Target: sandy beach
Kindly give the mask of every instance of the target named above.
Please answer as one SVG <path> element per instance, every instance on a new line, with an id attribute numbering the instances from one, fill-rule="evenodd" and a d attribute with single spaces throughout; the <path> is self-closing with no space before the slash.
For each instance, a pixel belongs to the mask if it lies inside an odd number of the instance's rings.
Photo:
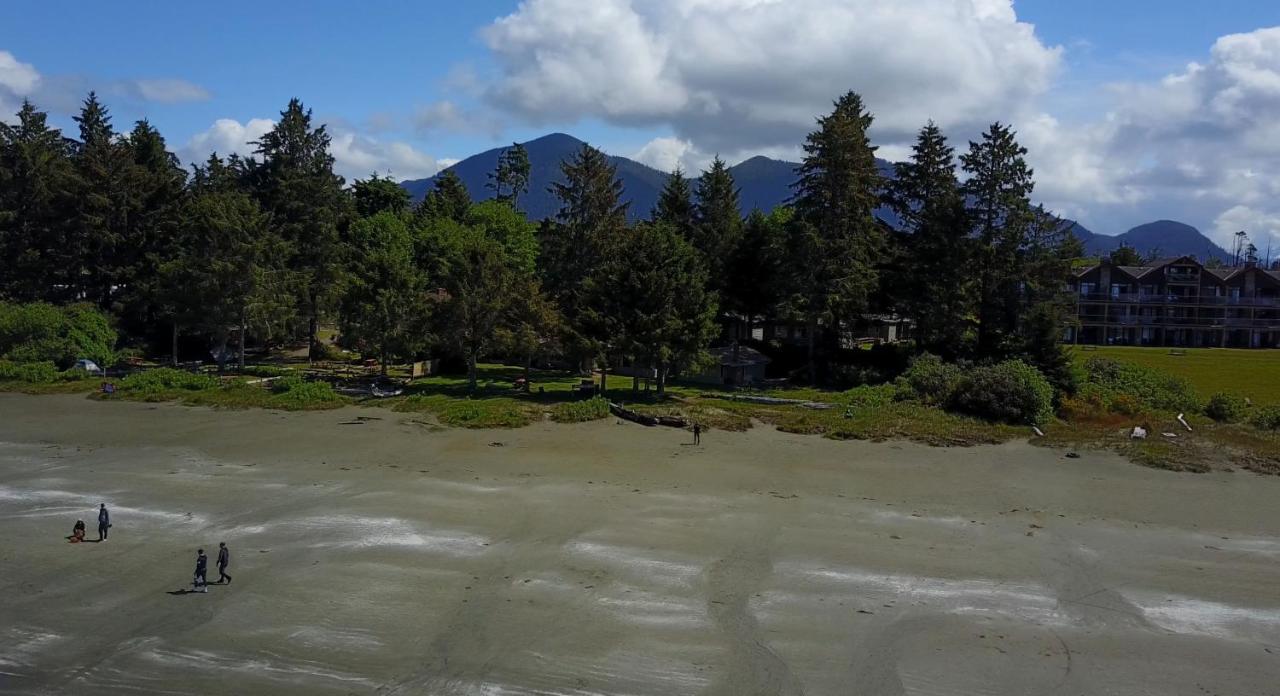
<path id="1" fill-rule="evenodd" d="M 170 405 L 94 402 L 79 396 L 0 395 L 0 687 L 3 693 L 580 695 L 1025 694 L 1280 695 L 1280 480 L 1239 472 L 1197 476 L 1145 469 L 1100 452 L 1076 459 L 1025 444 L 968 449 L 830 441 L 758 428 L 744 434 L 710 432 L 696 448 L 686 432 L 601 422 L 577 426 L 542 424 L 516 431 L 467 431 L 433 427 L 410 415 L 358 408 L 324 413 L 220 412 Z M 186 595 L 197 546 L 214 556 L 219 540 L 231 547 L 233 583 Z M 69 544 L 65 538 L 80 518 L 94 539 L 98 503 L 109 505 L 114 526 L 106 543 Z"/>

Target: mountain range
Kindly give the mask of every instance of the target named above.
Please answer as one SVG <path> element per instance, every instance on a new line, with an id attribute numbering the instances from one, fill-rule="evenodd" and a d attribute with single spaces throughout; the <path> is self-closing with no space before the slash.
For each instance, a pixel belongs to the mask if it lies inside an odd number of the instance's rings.
<path id="1" fill-rule="evenodd" d="M 1131 246 L 1143 255 L 1176 256 L 1193 255 L 1203 260 L 1213 257 L 1225 259 L 1230 255 L 1195 228 L 1175 221 L 1161 220 L 1136 227 L 1120 235 L 1106 235 L 1093 232 L 1074 222 L 1068 222 L 1090 256 L 1103 256 L 1123 245 Z M 524 143 L 531 165 L 529 191 L 520 198 L 520 206 L 532 220 L 556 216 L 560 204 L 549 190 L 552 184 L 564 181 L 559 163 L 579 152 L 584 143 L 571 135 L 555 133 Z M 740 204 L 744 215 L 756 209 L 768 211 L 784 203 L 791 197 L 798 164 L 757 156 L 729 168 L 740 190 Z M 629 203 L 628 217 L 633 221 L 647 218 L 655 205 L 667 177 L 666 173 L 625 157 L 609 156 L 624 187 L 625 200 Z M 467 158 L 449 167 L 463 182 L 474 199 L 480 200 L 494 197 L 487 184 L 505 147 L 493 149 Z M 433 178 L 401 182 L 416 203 L 435 185 Z M 897 218 L 889 209 L 881 208 L 876 214 L 890 224 L 897 224 Z M 893 176 L 893 164 L 878 159 L 882 175 Z"/>

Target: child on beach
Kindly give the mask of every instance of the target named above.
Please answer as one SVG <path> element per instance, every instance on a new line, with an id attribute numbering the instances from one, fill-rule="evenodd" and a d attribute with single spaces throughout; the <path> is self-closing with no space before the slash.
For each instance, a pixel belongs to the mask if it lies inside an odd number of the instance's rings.
<path id="1" fill-rule="evenodd" d="M 78 520 L 73 527 L 73 533 L 69 538 L 71 543 L 79 543 L 85 540 L 86 526 L 83 520 Z"/>
<path id="2" fill-rule="evenodd" d="M 193 583 L 194 591 L 207 593 L 207 557 L 202 548 L 197 550 L 197 557 Z"/>

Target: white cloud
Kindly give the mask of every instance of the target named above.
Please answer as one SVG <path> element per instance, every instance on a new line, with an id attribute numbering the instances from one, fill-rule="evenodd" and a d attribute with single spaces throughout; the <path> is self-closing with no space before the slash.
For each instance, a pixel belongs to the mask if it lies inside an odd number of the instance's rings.
<path id="1" fill-rule="evenodd" d="M 690 155 L 700 156 L 689 142 L 678 138 L 670 137 L 657 137 L 645 145 L 630 158 L 663 172 L 671 172 L 678 167 L 683 169 L 687 172 L 696 170 L 684 159 Z"/>
<path id="2" fill-rule="evenodd" d="M 1112 102 L 1102 118 L 1095 122 L 1065 126 L 1047 117 L 1023 124 L 1022 133 L 1037 169 L 1041 195 L 1057 207 L 1094 223 L 1123 217 L 1133 221 L 1163 217 L 1180 218 L 1202 226 L 1219 244 L 1228 246 L 1235 231 L 1245 229 L 1257 239 L 1264 239 L 1273 220 L 1280 218 L 1280 123 L 1274 115 L 1280 112 L 1280 28 L 1270 28 L 1219 38 L 1205 61 L 1189 63 L 1184 70 L 1151 83 L 1113 85 L 1110 91 Z"/>
<path id="3" fill-rule="evenodd" d="M 352 132 L 334 132 L 331 147 L 335 160 L 335 171 L 346 178 L 348 182 L 366 178 L 374 173 L 389 175 L 397 180 L 426 178 L 440 171 L 440 164 L 434 157 L 419 151 L 409 144 L 402 142 L 385 142 Z"/>
<path id="4" fill-rule="evenodd" d="M 7 121 L 12 119 L 19 108 L 22 99 L 34 92 L 42 80 L 39 73 L 31 64 L 20 62 L 11 52 L 0 50 L 0 120 Z"/>
<path id="5" fill-rule="evenodd" d="M 586 4 L 576 0 L 528 0 L 514 13 L 486 28 L 485 37 L 502 71 L 487 95 L 493 103 L 542 123 L 592 117 L 623 126 L 669 126 L 677 137 L 707 152 L 795 146 L 813 126 L 814 116 L 829 110 L 831 101 L 849 88 L 861 92 L 878 116 L 877 136 L 890 141 L 906 137 L 930 119 L 964 131 L 1023 110 L 1049 87 L 1060 61 L 1060 50 L 1042 45 L 1031 26 L 1017 21 L 1010 0 L 922 0 L 888 3 L 876 0 L 604 0 Z"/>
<path id="6" fill-rule="evenodd" d="M 30 94 L 40 82 L 40 74 L 31 64 L 20 62 L 11 52 L 0 50 L 0 87 L 18 95 Z"/>
<path id="7" fill-rule="evenodd" d="M 442 166 L 436 159 L 403 142 L 381 140 L 361 134 L 342 124 L 330 123 L 331 144 L 330 149 L 335 161 L 334 170 L 349 182 L 365 178 L 375 173 L 399 179 L 425 178 L 435 174 Z M 200 164 L 212 151 L 224 156 L 233 153 L 248 157 L 256 148 L 251 142 L 258 140 L 275 126 L 275 121 L 263 118 L 254 118 L 243 124 L 234 119 L 225 118 L 216 120 L 209 128 L 193 137 L 180 152 L 183 162 Z"/>
<path id="8" fill-rule="evenodd" d="M 200 164 L 212 153 L 216 153 L 224 157 L 231 154 L 250 156 L 256 147 L 251 143 L 259 139 L 274 127 L 275 123 L 272 119 L 258 118 L 252 119 L 243 124 L 234 119 L 224 118 L 215 121 L 208 129 L 193 136 L 179 154 L 183 162 L 190 164 Z"/>
<path id="9" fill-rule="evenodd" d="M 181 79 L 143 79 L 132 81 L 128 83 L 144 100 L 162 103 L 176 103 L 208 100 L 211 96 L 207 90 L 200 86 Z"/>

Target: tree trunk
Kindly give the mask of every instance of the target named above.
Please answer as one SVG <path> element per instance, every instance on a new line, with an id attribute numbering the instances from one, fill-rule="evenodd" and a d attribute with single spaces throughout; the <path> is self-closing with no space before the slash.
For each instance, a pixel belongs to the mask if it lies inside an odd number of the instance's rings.
<path id="1" fill-rule="evenodd" d="M 244 309 L 242 308 L 240 319 L 239 336 L 239 346 L 238 365 L 241 372 L 245 367 L 246 333 L 247 323 Z"/>
<path id="2" fill-rule="evenodd" d="M 607 395 L 607 385 L 608 363 L 607 358 L 602 361 L 601 368 L 600 391 L 601 395 Z"/>
<path id="3" fill-rule="evenodd" d="M 474 393 L 477 388 L 477 357 L 475 351 L 468 351 L 468 383 L 470 392 Z"/>
<path id="4" fill-rule="evenodd" d="M 172 334 L 171 338 L 172 344 L 172 350 L 171 363 L 172 367 L 177 368 L 179 360 L 178 355 L 179 331 L 179 325 L 176 320 L 172 322 Z"/>
<path id="5" fill-rule="evenodd" d="M 218 333 L 219 346 L 217 358 L 217 366 L 219 374 L 224 373 L 226 362 L 226 350 L 229 338 L 229 332 L 224 328 L 219 328 Z"/>
<path id="6" fill-rule="evenodd" d="M 634 399 L 638 394 L 640 381 L 639 368 L 637 363 L 633 362 L 632 370 L 633 372 L 633 381 L 632 390 Z"/>
<path id="7" fill-rule="evenodd" d="M 660 363 L 658 368 L 657 385 L 657 397 L 660 401 L 665 398 L 665 388 L 668 369 L 666 363 Z"/>
<path id="8" fill-rule="evenodd" d="M 311 302 L 308 330 L 308 361 L 310 365 L 318 354 L 318 301 L 313 293 L 310 298 Z"/>
<path id="9" fill-rule="evenodd" d="M 383 378 L 388 377 L 388 361 L 387 340 L 384 336 L 380 344 L 379 360 L 380 366 L 380 373 Z"/>
<path id="10" fill-rule="evenodd" d="M 525 360 L 523 373 L 524 381 L 524 392 L 529 393 L 531 389 L 531 371 L 532 355 L 525 355 Z"/>
<path id="11" fill-rule="evenodd" d="M 807 350 L 809 381 L 811 385 L 816 385 L 817 381 L 816 376 L 816 333 L 817 323 L 816 318 L 811 318 L 808 323 Z"/>

